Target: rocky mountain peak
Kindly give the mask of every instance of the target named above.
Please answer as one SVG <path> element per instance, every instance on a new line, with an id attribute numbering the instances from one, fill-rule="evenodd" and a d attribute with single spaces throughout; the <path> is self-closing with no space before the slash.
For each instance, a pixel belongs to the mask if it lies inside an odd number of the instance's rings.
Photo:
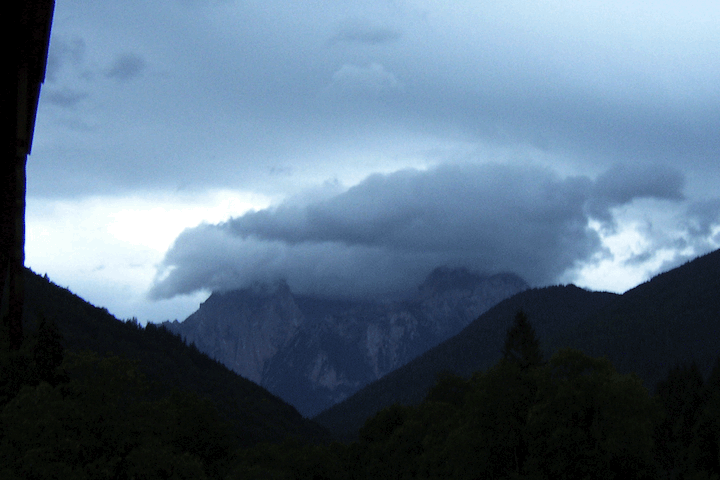
<path id="1" fill-rule="evenodd" d="M 443 266 L 435 268 L 418 288 L 421 295 L 425 296 L 436 295 L 451 290 L 473 290 L 487 277 L 470 271 L 464 267 L 454 268 Z"/>
<path id="2" fill-rule="evenodd" d="M 164 322 L 167 328 L 182 335 L 187 341 L 195 344 L 198 349 L 221 362 L 237 373 L 257 383 L 261 383 L 264 365 L 267 360 L 276 354 L 278 349 L 294 336 L 304 321 L 304 315 L 298 307 L 287 283 L 282 281 L 269 284 L 256 284 L 244 289 L 214 293 L 202 304 L 198 310 L 181 323 Z"/>
<path id="3" fill-rule="evenodd" d="M 439 267 L 430 273 L 414 298 L 393 301 L 343 300 L 294 295 L 286 282 L 253 285 L 245 289 L 214 294 L 183 322 L 168 324 L 169 328 L 236 372 L 260 384 L 295 406 L 302 414 L 309 416 L 347 397 L 366 384 L 379 378 L 461 330 L 485 311 L 502 300 L 527 288 L 527 284 L 514 274 L 488 276 L 472 272 L 465 268 Z"/>

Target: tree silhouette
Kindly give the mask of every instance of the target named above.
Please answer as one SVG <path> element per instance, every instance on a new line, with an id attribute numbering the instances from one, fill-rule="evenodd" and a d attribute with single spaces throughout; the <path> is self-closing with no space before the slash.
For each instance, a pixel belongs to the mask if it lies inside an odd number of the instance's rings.
<path id="1" fill-rule="evenodd" d="M 64 356 L 64 349 L 62 345 L 62 336 L 56 324 L 42 316 L 38 327 L 37 340 L 32 353 L 38 378 L 54 385 L 60 378 L 55 371 L 62 363 Z"/>
<path id="2" fill-rule="evenodd" d="M 690 463 L 694 472 L 705 472 L 711 477 L 720 478 L 720 355 L 717 360 L 708 380 L 703 387 L 703 406 L 693 430 L 693 438 L 689 451 Z"/>
<path id="3" fill-rule="evenodd" d="M 547 364 L 538 370 L 538 390 L 528 416 L 529 453 L 526 468 L 539 478 L 628 479 L 658 478 L 652 456 L 653 442 L 653 428 L 661 414 L 659 407 L 635 374 L 619 374 L 607 359 L 590 357 L 577 350 L 563 349 L 554 354 Z"/>
<path id="4" fill-rule="evenodd" d="M 517 312 L 513 324 L 508 330 L 504 346 L 502 352 L 503 361 L 507 361 L 517 363 L 523 371 L 531 367 L 538 366 L 543 363 L 543 355 L 540 349 L 538 340 L 532 326 L 531 326 L 525 313 L 522 310 Z"/>
<path id="5" fill-rule="evenodd" d="M 664 409 L 665 414 L 662 422 L 657 425 L 655 433 L 655 441 L 657 445 L 657 460 L 661 466 L 671 477 L 675 477 L 681 472 L 688 472 L 690 468 L 690 446 L 693 441 L 695 427 L 702 412 L 703 402 L 703 377 L 696 363 L 692 362 L 684 365 L 677 364 L 669 371 L 667 377 L 657 385 L 657 396 Z"/>

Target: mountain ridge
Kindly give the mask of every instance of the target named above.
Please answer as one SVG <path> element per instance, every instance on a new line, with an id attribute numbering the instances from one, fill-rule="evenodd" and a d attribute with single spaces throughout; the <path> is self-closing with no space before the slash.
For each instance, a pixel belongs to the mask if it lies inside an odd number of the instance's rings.
<path id="1" fill-rule="evenodd" d="M 120 356 L 138 361 L 138 370 L 164 390 L 176 389 L 191 392 L 211 401 L 222 415 L 224 420 L 233 430 L 239 445 L 249 446 L 262 442 L 278 442 L 290 437 L 312 442 L 325 441 L 329 438 L 327 432 L 316 424 L 303 418 L 295 408 L 262 387 L 238 375 L 159 325 L 149 324 L 143 328 L 134 321 L 120 321 L 103 308 L 92 305 L 70 291 L 53 283 L 47 278 L 25 269 L 25 305 L 23 315 L 23 328 L 26 335 L 32 335 L 41 318 L 54 323 L 62 336 L 62 344 L 65 349 L 75 352 L 91 351 L 102 357 Z"/>
<path id="2" fill-rule="evenodd" d="M 406 404 L 417 404 L 424 398 L 427 392 L 435 383 L 439 374 L 449 372 L 466 377 L 479 370 L 487 369 L 499 359 L 506 332 L 518 310 L 525 311 L 535 329 L 543 349 L 547 349 L 546 337 L 558 329 L 553 305 L 561 301 L 565 304 L 569 321 L 578 321 L 586 315 L 613 300 L 618 295 L 605 292 L 591 292 L 572 285 L 528 289 L 502 301 L 481 315 L 456 335 L 436 346 L 394 371 L 370 384 L 344 401 L 322 412 L 313 419 L 341 437 L 350 436 L 360 428 L 365 420 L 378 411 L 395 403 Z"/>
<path id="3" fill-rule="evenodd" d="M 400 300 L 364 300 L 330 299 L 301 295 L 293 295 L 286 283 L 282 282 L 267 290 L 258 287 L 213 295 L 183 322 L 165 322 L 165 326 L 238 373 L 266 387 L 298 408 L 303 415 L 310 416 L 345 398 L 364 385 L 382 376 L 459 331 L 481 313 L 503 299 L 527 288 L 527 284 L 517 275 L 506 273 L 491 275 L 483 275 L 460 268 L 440 267 L 432 272 L 418 288 L 415 294 Z"/>
<path id="4" fill-rule="evenodd" d="M 720 250 L 716 250 L 654 277 L 621 295 L 605 292 L 591 292 L 572 285 L 548 287 L 527 290 L 503 301 L 480 316 L 458 334 L 429 350 L 409 363 L 367 386 L 347 399 L 312 418 L 342 438 L 352 437 L 365 420 L 378 411 L 394 403 L 418 404 L 441 372 L 448 372 L 464 376 L 492 366 L 500 357 L 505 334 L 517 310 L 524 310 L 536 332 L 546 357 L 562 347 L 576 348 L 592 356 L 606 356 L 623 373 L 635 372 L 651 391 L 674 364 L 696 361 L 704 374 L 708 374 L 720 348 L 720 338 L 716 335 L 720 328 Z"/>

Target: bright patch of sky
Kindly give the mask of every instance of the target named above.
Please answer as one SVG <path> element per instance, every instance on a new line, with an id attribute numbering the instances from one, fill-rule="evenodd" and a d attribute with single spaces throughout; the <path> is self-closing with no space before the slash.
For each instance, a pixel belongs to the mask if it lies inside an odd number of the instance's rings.
<path id="1" fill-rule="evenodd" d="M 178 235 L 185 229 L 195 227 L 204 222 L 218 223 L 253 209 L 267 208 L 271 200 L 260 195 L 221 190 L 197 196 L 163 194 L 158 195 L 119 197 L 97 196 L 63 200 L 33 199 L 28 201 L 26 217 L 26 264 L 39 274 L 47 273 L 53 282 L 65 287 L 96 305 L 108 308 L 116 316 L 123 319 L 135 317 L 144 320 L 185 319 L 210 293 L 202 291 L 171 301 L 148 302 L 146 298 L 148 289 L 155 277 L 157 266 Z"/>

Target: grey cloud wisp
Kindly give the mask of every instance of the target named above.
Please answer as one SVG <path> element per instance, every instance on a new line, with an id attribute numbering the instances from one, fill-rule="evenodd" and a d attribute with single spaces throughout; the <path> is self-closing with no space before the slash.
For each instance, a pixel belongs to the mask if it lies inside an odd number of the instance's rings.
<path id="1" fill-rule="evenodd" d="M 156 300 L 201 290 L 219 291 L 245 287 L 257 282 L 284 280 L 298 293 L 351 297 L 404 293 L 418 284 L 431 269 L 440 265 L 461 266 L 488 273 L 508 271 L 517 273 L 536 286 L 556 282 L 561 275 L 602 248 L 597 232 L 587 226 L 590 218 L 612 224 L 611 209 L 640 198 L 682 200 L 683 177 L 677 170 L 661 166 L 613 167 L 595 180 L 585 176 L 562 177 L 551 169 L 524 165 L 485 164 L 481 165 L 443 165 L 427 170 L 404 170 L 385 175 L 373 174 L 352 188 L 312 201 L 288 200 L 274 208 L 252 212 L 216 225 L 204 224 L 184 231 L 166 254 L 149 295 Z"/>

